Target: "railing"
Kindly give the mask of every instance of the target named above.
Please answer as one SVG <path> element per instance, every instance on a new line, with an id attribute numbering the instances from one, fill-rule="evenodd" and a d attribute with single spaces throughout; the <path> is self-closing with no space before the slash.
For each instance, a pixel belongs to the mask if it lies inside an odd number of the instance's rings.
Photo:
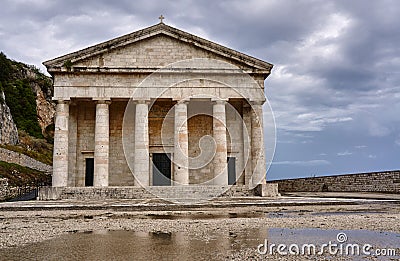
<path id="1" fill-rule="evenodd" d="M 48 181 L 46 182 L 42 182 L 34 184 L 24 185 L 26 186 L 11 187 L 10 186 L 9 191 L 6 197 L 6 201 L 11 202 L 19 201 L 34 200 L 38 197 L 38 193 L 40 188 L 46 186 L 48 186 L 52 183 Z"/>

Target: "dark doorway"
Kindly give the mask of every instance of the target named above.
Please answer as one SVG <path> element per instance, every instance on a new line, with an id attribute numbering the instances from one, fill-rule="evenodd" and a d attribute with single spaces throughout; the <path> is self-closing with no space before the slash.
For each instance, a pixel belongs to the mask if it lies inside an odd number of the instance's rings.
<path id="1" fill-rule="evenodd" d="M 169 154 L 163 153 L 153 153 L 153 158 L 152 156 L 153 164 L 153 185 L 156 186 L 170 186 L 171 184 L 171 160 L 169 156 Z"/>
<path id="2" fill-rule="evenodd" d="M 228 157 L 228 185 L 235 185 L 236 183 L 236 173 L 235 162 L 236 158 L 234 157 Z"/>
<path id="3" fill-rule="evenodd" d="M 94 158 L 86 158 L 85 178 L 85 186 L 93 186 L 94 172 Z"/>

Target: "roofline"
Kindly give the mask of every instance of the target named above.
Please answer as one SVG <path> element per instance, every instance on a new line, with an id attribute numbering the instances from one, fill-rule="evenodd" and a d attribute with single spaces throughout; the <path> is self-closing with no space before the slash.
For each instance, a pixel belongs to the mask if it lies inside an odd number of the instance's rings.
<path id="1" fill-rule="evenodd" d="M 62 67 L 67 60 L 73 63 L 120 47 L 160 34 L 164 34 L 182 41 L 193 44 L 196 46 L 229 58 L 245 64 L 256 69 L 268 70 L 269 71 L 272 69 L 273 65 L 269 63 L 243 53 L 221 45 L 181 30 L 162 23 L 157 24 L 107 41 L 55 58 L 42 63 L 47 67 L 48 71 L 52 71 L 58 67 Z"/>

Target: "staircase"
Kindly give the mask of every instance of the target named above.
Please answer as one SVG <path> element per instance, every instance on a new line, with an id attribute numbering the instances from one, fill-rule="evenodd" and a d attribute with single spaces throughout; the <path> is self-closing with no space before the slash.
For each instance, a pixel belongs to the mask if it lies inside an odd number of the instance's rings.
<path id="1" fill-rule="evenodd" d="M 158 198 L 177 203 L 184 203 L 203 202 L 216 197 L 239 197 L 254 196 L 254 191 L 249 189 L 245 186 L 222 186 L 200 185 L 186 185 L 184 186 L 150 186 L 145 188 L 139 187 L 44 187 L 40 189 L 38 198 L 41 200 L 53 200 L 64 199 L 87 200 L 120 199 L 154 199 Z"/>
<path id="2" fill-rule="evenodd" d="M 223 195 L 227 191 L 232 188 L 229 186 L 200 186 L 190 185 L 188 186 L 153 186 L 146 188 L 148 192 L 159 198 L 178 203 L 182 203 L 203 202 Z"/>

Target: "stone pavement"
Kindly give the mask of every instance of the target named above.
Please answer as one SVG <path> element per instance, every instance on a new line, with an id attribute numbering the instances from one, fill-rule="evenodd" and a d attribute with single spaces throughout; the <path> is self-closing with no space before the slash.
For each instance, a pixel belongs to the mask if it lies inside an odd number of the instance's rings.
<path id="1" fill-rule="evenodd" d="M 176 204 L 156 198 L 152 199 L 100 200 L 93 201 L 75 200 L 37 201 L 4 202 L 0 203 L 0 211 L 58 210 L 105 210 L 109 209 L 118 210 L 141 211 L 154 210 L 176 210 L 210 208 L 255 207 L 273 207 L 296 206 L 319 205 L 350 205 L 373 204 L 383 204 L 388 203 L 400 204 L 400 195 L 396 194 L 347 193 L 311 193 L 292 193 L 288 195 L 275 198 L 247 197 L 218 198 L 208 201 L 199 203 L 197 202 L 187 202 L 184 204 Z"/>

